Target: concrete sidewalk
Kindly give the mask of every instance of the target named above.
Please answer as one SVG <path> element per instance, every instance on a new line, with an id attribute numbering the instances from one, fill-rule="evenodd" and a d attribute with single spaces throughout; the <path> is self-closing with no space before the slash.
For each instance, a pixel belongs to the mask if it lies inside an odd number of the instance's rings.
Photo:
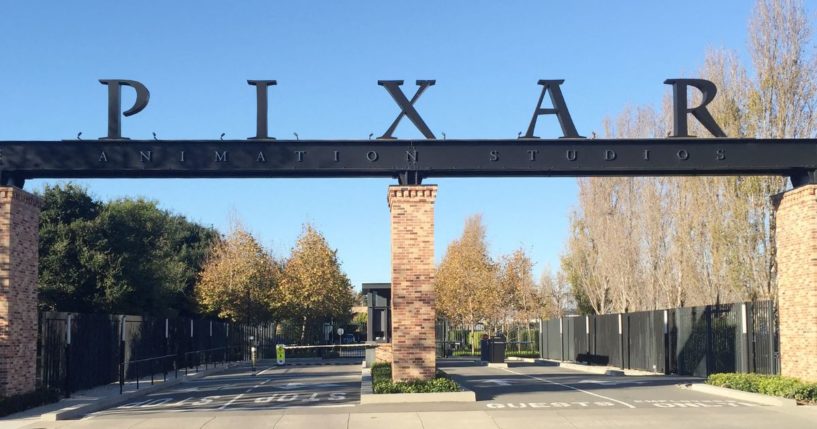
<path id="1" fill-rule="evenodd" d="M 162 373 L 153 375 L 153 385 L 149 376 L 140 378 L 139 383 L 135 380 L 129 380 L 125 382 L 120 393 L 120 384 L 117 382 L 75 392 L 68 398 L 63 398 L 58 402 L 37 407 L 0 418 L 0 429 L 15 429 L 24 427 L 40 421 L 59 420 L 70 418 L 99 410 L 120 402 L 151 393 L 161 389 L 173 386 L 186 380 L 201 377 L 207 374 L 213 374 L 240 365 L 245 365 L 245 362 L 222 365 L 195 368 L 188 368 L 186 372 L 182 369 L 178 371 L 178 378 L 175 370 L 167 374 L 165 381 Z"/>
<path id="2" fill-rule="evenodd" d="M 817 420 L 817 407 L 765 408 L 696 410 L 691 414 L 689 409 L 648 409 L 630 410 L 626 409 L 546 411 L 534 410 L 468 411 L 425 411 L 382 413 L 338 413 L 322 414 L 273 411 L 190 414 L 170 413 L 159 416 L 136 418 L 92 418 L 72 421 L 40 422 L 29 428 L 48 429 L 233 429 L 237 427 L 251 428 L 306 429 L 488 429 L 551 428 L 605 428 L 654 429 L 658 427 L 672 429 L 737 427 L 750 428 L 783 427 L 787 429 L 813 429 Z"/>

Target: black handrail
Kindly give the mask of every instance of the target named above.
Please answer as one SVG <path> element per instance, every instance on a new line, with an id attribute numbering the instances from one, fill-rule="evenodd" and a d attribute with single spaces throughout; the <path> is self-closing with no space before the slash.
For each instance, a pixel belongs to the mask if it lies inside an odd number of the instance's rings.
<path id="1" fill-rule="evenodd" d="M 197 372 L 202 361 L 201 356 L 204 356 L 204 360 L 205 370 L 208 369 L 208 365 L 211 363 L 214 365 L 220 362 L 225 365 L 228 360 L 228 357 L 230 350 L 240 350 L 242 346 L 232 346 L 228 347 L 224 347 L 198 350 L 186 352 L 183 355 L 183 359 L 185 371 L 185 375 L 187 375 L 188 367 L 195 366 Z M 199 358 L 195 360 L 195 365 L 190 365 L 190 356 L 194 355 L 198 356 Z M 221 359 L 212 359 L 214 352 L 218 352 L 221 351 Z"/>
<path id="2" fill-rule="evenodd" d="M 131 360 L 126 363 L 124 362 L 119 364 L 119 374 L 120 394 L 122 394 L 126 377 L 125 370 L 126 372 L 126 364 L 129 368 L 132 364 L 134 369 L 136 378 L 136 388 L 139 389 L 140 378 L 139 371 L 140 364 L 149 362 L 152 363 L 158 361 L 163 362 L 162 369 L 163 377 L 163 381 L 167 381 L 167 359 L 173 358 L 177 355 L 165 355 L 163 356 Z M 151 365 L 150 375 L 151 379 L 151 385 L 154 385 L 154 372 Z"/>
<path id="3" fill-rule="evenodd" d="M 161 362 L 161 371 L 163 375 L 163 381 L 167 381 L 168 365 L 171 361 L 176 372 L 176 377 L 178 377 L 179 366 L 179 355 L 175 354 L 148 358 L 131 360 L 119 364 L 119 374 L 120 394 L 123 393 L 126 376 L 126 367 L 133 365 L 135 373 L 137 391 L 140 386 L 140 365 L 145 364 L 150 365 L 151 386 L 154 384 L 154 377 L 156 372 L 153 370 L 156 361 Z M 215 365 L 220 362 L 224 364 L 231 359 L 230 351 L 235 350 L 241 351 L 242 346 L 232 346 L 228 347 L 223 347 L 191 351 L 183 353 L 182 357 L 186 376 L 189 368 L 193 366 L 198 370 L 202 360 L 204 360 L 205 370 L 212 364 Z M 200 356 L 195 360 L 195 364 L 190 364 L 190 357 L 194 355 Z M 211 359 L 216 352 L 222 352 L 220 355 L 221 359 Z M 239 352 L 234 355 L 239 357 Z M 204 359 L 200 359 L 203 355 Z"/>

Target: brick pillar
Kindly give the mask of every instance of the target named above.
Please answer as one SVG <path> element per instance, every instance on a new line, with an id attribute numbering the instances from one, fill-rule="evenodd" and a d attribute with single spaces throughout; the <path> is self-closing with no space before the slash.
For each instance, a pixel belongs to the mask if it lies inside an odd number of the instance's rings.
<path id="1" fill-rule="evenodd" d="M 35 390 L 35 382 L 38 314 L 37 309 L 38 235 L 40 201 L 37 197 L 22 190 L 10 187 L 0 187 L 0 397 L 24 393 Z"/>
<path id="2" fill-rule="evenodd" d="M 392 343 L 393 355 L 392 372 L 394 380 L 421 379 L 433 378 L 436 368 L 435 345 L 435 319 L 433 282 L 434 270 L 434 205 L 437 189 L 436 185 L 390 186 L 388 192 L 388 202 L 391 214 L 391 241 L 392 263 L 391 291 L 392 319 Z"/>
<path id="3" fill-rule="evenodd" d="M 806 380 L 817 381 L 817 367 L 815 359 L 817 355 L 817 185 L 807 185 L 775 196 L 774 201 L 776 208 L 777 275 L 781 371 L 782 375 L 796 377 Z"/>

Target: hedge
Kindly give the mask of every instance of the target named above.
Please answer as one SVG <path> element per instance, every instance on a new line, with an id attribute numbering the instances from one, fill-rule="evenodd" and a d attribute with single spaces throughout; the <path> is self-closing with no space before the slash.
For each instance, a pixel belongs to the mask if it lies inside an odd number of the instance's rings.
<path id="1" fill-rule="evenodd" d="M 60 399 L 59 391 L 48 389 L 40 389 L 28 393 L 6 397 L 0 397 L 0 417 L 2 417 L 38 406 L 56 402 Z"/>
<path id="2" fill-rule="evenodd" d="M 435 378 L 426 381 L 412 380 L 401 382 L 393 382 L 391 378 L 391 365 L 387 363 L 380 363 L 373 365 L 371 370 L 373 390 L 375 394 L 401 393 L 421 393 L 444 392 L 456 392 L 460 391 L 459 385 L 448 377 L 444 372 L 438 370 L 435 375 Z"/>
<path id="3" fill-rule="evenodd" d="M 746 373 L 720 373 L 709 375 L 706 382 L 712 385 L 750 392 L 782 397 L 793 399 L 800 401 L 817 402 L 817 383 L 810 383 L 794 378 L 775 375 L 770 375 Z"/>

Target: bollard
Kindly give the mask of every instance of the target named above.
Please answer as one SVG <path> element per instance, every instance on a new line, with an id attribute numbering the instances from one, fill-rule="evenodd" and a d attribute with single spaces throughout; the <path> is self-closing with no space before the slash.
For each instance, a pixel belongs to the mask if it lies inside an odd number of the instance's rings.
<path id="1" fill-rule="evenodd" d="M 251 346 L 251 355 L 252 375 L 255 376 L 256 374 L 256 358 L 257 350 L 255 346 Z"/>

